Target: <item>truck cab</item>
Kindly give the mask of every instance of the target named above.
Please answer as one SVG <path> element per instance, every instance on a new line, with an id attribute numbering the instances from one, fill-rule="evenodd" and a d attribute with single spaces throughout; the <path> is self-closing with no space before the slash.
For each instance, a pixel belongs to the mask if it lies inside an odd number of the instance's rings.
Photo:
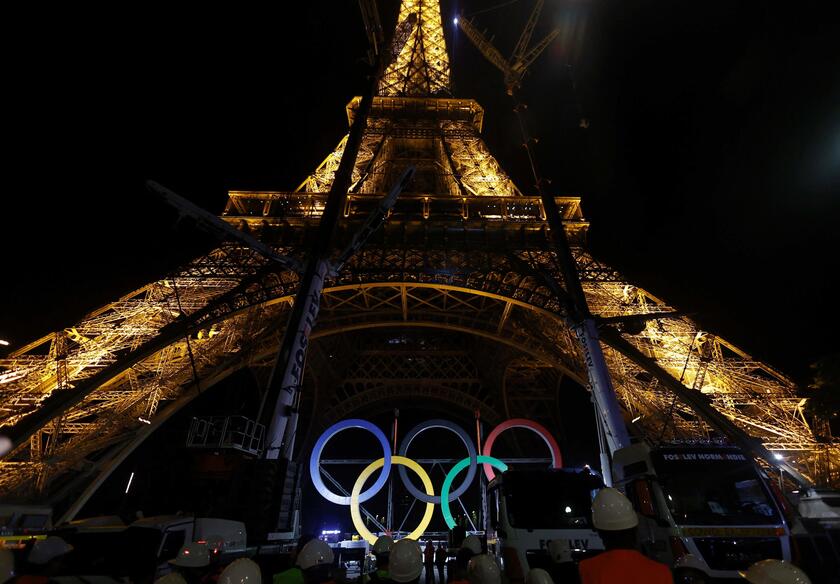
<path id="1" fill-rule="evenodd" d="M 603 544 L 591 525 L 591 503 L 595 493 L 603 486 L 602 480 L 587 469 L 553 469 L 549 470 L 511 470 L 498 475 L 488 486 L 488 550 L 497 557 L 509 582 L 513 584 L 524 582 L 530 569 L 543 567 L 553 576 L 555 582 L 566 581 L 570 577 L 577 578 L 577 562 L 603 551 Z"/>
<path id="2" fill-rule="evenodd" d="M 618 450 L 613 455 L 615 486 L 626 494 L 639 514 L 638 537 L 643 550 L 649 557 L 673 567 L 676 582 L 701 582 L 719 578 L 738 578 L 738 571 L 761 559 L 791 559 L 790 533 L 782 512 L 769 487 L 767 476 L 750 457 L 737 448 L 712 445 L 671 445 L 652 448 L 642 443 Z"/>

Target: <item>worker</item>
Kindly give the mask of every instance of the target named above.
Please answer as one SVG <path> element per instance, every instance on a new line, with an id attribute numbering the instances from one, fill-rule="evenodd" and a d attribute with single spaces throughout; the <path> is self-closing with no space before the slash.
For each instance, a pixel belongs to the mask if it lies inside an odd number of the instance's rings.
<path id="1" fill-rule="evenodd" d="M 435 565 L 436 563 L 439 579 L 439 584 L 446 584 L 445 571 L 445 567 L 448 555 L 448 551 L 445 542 L 440 542 L 435 553 Z"/>
<path id="2" fill-rule="evenodd" d="M 395 541 L 390 536 L 382 535 L 373 543 L 372 552 L 376 560 L 376 569 L 368 574 L 365 575 L 364 582 L 371 582 L 375 584 L 387 581 L 389 578 L 389 563 L 390 553 Z"/>
<path id="3" fill-rule="evenodd" d="M 272 580 L 272 584 L 304 584 L 303 575 L 301 570 L 297 562 L 300 552 L 305 545 L 310 541 L 314 540 L 315 536 L 311 534 L 302 534 L 298 540 L 296 546 L 292 552 L 291 557 L 292 567 L 284 571 L 274 574 Z"/>
<path id="4" fill-rule="evenodd" d="M 19 576 L 15 579 L 15 583 L 26 584 L 44 584 L 53 577 L 61 574 L 64 569 L 67 555 L 73 550 L 73 546 L 58 536 L 50 536 L 45 539 L 35 541 L 28 553 L 27 560 L 29 567 L 26 573 Z"/>
<path id="5" fill-rule="evenodd" d="M 224 569 L 218 579 L 218 584 L 261 584 L 261 571 L 258 565 L 252 560 L 248 558 L 240 558 L 235 560 Z"/>
<path id="6" fill-rule="evenodd" d="M 169 560 L 170 565 L 173 567 L 174 571 L 180 574 L 188 584 L 206 584 L 206 577 L 210 571 L 210 553 L 206 543 L 201 542 L 191 542 L 182 546 L 177 554 L 176 558 Z"/>
<path id="7" fill-rule="evenodd" d="M 470 560 L 468 568 L 468 584 L 501 584 L 501 573 L 499 567 L 494 558 L 486 554 L 480 554 L 475 556 Z"/>
<path id="8" fill-rule="evenodd" d="M 594 557 L 581 562 L 579 568 L 581 584 L 610 584 L 616 582 L 627 584 L 673 584 L 670 569 L 665 565 L 647 558 L 637 550 L 636 531 L 638 524 L 638 517 L 629 500 L 617 490 L 612 488 L 604 488 L 599 491 L 592 503 L 592 522 L 602 541 L 606 551 Z"/>
<path id="9" fill-rule="evenodd" d="M 316 584 L 333 583 L 332 564 L 334 559 L 334 555 L 332 550 L 327 543 L 319 539 L 313 539 L 304 545 L 299 554 L 297 560 L 297 564 L 301 570 L 305 584 Z"/>
<path id="10" fill-rule="evenodd" d="M 427 540 L 423 553 L 425 574 L 425 584 L 434 584 L 434 569 L 435 549 L 431 540 Z"/>
<path id="11" fill-rule="evenodd" d="M 418 541 L 406 538 L 400 540 L 393 545 L 390 551 L 390 581 L 400 584 L 417 584 L 423 568 L 423 557 Z"/>
<path id="12" fill-rule="evenodd" d="M 550 574 L 546 570 L 539 568 L 533 568 L 529 570 L 526 580 L 526 584 L 555 584 Z"/>
<path id="13" fill-rule="evenodd" d="M 15 576 L 14 563 L 14 557 L 11 551 L 4 548 L 0 548 L 0 584 L 4 584 Z"/>
<path id="14" fill-rule="evenodd" d="M 799 568 L 790 563 L 775 559 L 762 560 L 751 565 L 746 572 L 738 572 L 742 577 L 752 584 L 811 584 L 809 577 Z"/>

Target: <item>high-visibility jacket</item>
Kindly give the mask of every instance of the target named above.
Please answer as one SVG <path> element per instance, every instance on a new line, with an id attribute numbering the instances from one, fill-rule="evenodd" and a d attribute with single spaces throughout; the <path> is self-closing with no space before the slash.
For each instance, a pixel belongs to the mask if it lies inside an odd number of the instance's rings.
<path id="1" fill-rule="evenodd" d="M 664 564 L 651 560 L 635 550 L 623 549 L 615 549 L 583 561 L 578 565 L 582 584 L 674 584 L 670 569 Z"/>

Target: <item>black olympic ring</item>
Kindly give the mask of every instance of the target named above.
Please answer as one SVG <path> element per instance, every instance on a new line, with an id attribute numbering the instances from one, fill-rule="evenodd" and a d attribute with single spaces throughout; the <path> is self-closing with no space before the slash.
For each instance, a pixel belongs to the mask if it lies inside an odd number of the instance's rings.
<path id="1" fill-rule="evenodd" d="M 439 419 L 434 419 L 420 423 L 410 430 L 401 442 L 399 452 L 400 456 L 407 457 L 407 451 L 413 439 L 423 431 L 434 428 L 443 428 L 451 431 L 460 437 L 467 449 L 469 460 L 469 465 L 466 476 L 458 487 L 448 495 L 448 502 L 454 501 L 459 497 L 469 488 L 475 476 L 477 468 L 477 454 L 476 449 L 470 437 L 462 427 L 450 421 Z M 398 471 L 402 481 L 407 490 L 416 498 L 426 503 L 440 504 L 441 500 L 439 495 L 430 496 L 415 487 L 408 476 L 405 467 L 399 466 Z"/>

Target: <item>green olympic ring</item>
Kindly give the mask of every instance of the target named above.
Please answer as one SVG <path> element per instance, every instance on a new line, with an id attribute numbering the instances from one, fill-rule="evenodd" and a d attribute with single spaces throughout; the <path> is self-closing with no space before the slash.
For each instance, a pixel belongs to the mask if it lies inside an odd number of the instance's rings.
<path id="1" fill-rule="evenodd" d="M 454 528 L 456 524 L 450 510 L 449 499 L 449 492 L 452 484 L 457 474 L 466 468 L 471 463 L 471 459 L 468 457 L 458 462 L 449 472 L 446 477 L 441 488 L 440 499 L 440 505 L 443 516 L 447 526 L 450 530 Z M 508 469 L 507 465 L 502 461 L 491 456 L 477 455 L 477 462 L 487 464 L 503 472 Z"/>

